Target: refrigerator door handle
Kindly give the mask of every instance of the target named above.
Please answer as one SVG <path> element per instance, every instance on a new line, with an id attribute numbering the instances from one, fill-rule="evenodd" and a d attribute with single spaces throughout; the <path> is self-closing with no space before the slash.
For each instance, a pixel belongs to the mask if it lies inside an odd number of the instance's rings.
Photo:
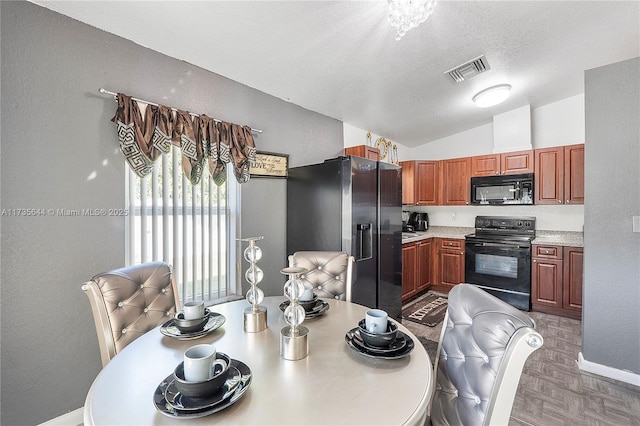
<path id="1" fill-rule="evenodd" d="M 372 234 L 373 224 L 371 223 L 356 224 L 357 233 L 356 238 L 356 254 L 355 261 L 371 259 L 372 257 L 373 249 L 372 251 L 373 245 Z"/>

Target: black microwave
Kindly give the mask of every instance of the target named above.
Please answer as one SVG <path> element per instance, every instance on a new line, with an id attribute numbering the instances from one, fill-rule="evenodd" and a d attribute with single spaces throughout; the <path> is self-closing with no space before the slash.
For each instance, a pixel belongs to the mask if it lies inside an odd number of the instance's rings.
<path id="1" fill-rule="evenodd" d="M 534 178 L 532 173 L 527 174 L 476 177 L 471 177 L 471 204 L 476 205 L 519 205 L 534 204 Z"/>

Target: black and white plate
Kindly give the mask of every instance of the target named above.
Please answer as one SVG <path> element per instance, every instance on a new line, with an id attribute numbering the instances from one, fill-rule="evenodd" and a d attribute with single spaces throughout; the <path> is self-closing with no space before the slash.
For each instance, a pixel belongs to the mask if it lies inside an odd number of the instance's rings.
<path id="1" fill-rule="evenodd" d="M 305 313 L 305 318 L 310 319 L 315 318 L 322 315 L 329 310 L 330 306 L 328 302 L 324 301 L 325 300 L 318 299 L 315 306 L 309 311 Z M 286 300 L 279 305 L 280 311 L 284 312 L 286 308 L 290 305 L 290 301 Z"/>
<path id="2" fill-rule="evenodd" d="M 354 344 L 362 349 L 378 354 L 388 354 L 397 352 L 405 348 L 408 343 L 408 337 L 405 333 L 398 332 L 397 337 L 389 346 L 382 347 L 378 347 L 367 344 L 361 336 L 359 328 L 353 333 L 352 340 Z"/>
<path id="3" fill-rule="evenodd" d="M 409 336 L 402 332 L 398 331 L 399 338 L 395 340 L 402 338 L 405 340 L 405 344 L 400 348 L 389 352 L 379 352 L 380 348 L 373 348 L 367 345 L 365 345 L 360 336 L 356 335 L 359 331 L 359 327 L 356 327 L 347 332 L 345 336 L 345 341 L 347 345 L 360 354 L 367 357 L 383 359 L 399 359 L 407 356 L 411 353 L 415 346 L 413 339 Z"/>
<path id="4" fill-rule="evenodd" d="M 223 386 L 213 395 L 205 397 L 188 397 L 181 394 L 176 385 L 172 375 L 168 377 L 170 381 L 164 392 L 165 400 L 174 408 L 183 411 L 196 411 L 212 407 L 222 402 L 230 397 L 235 391 L 240 382 L 242 375 L 236 367 L 230 366 L 228 370 L 228 374 L 227 379 Z"/>
<path id="5" fill-rule="evenodd" d="M 225 323 L 226 319 L 223 315 L 215 312 L 209 312 L 209 318 L 202 330 L 190 333 L 182 333 L 176 326 L 173 318 L 164 323 L 160 328 L 160 332 L 164 335 L 170 337 L 182 340 L 195 339 L 206 335 L 214 331 Z"/>
<path id="6" fill-rule="evenodd" d="M 251 384 L 252 376 L 251 370 L 247 365 L 240 361 L 232 359 L 231 364 L 240 374 L 240 378 L 234 389 L 226 394 L 222 394 L 223 398 L 219 401 L 211 405 L 215 396 L 210 398 L 202 398 L 200 403 L 201 407 L 197 406 L 196 398 L 191 398 L 192 400 L 190 408 L 178 408 L 167 401 L 166 395 L 172 397 L 171 392 L 166 392 L 173 381 L 173 373 L 162 381 L 156 389 L 153 398 L 156 409 L 164 415 L 174 418 L 197 418 L 207 416 L 222 410 L 232 405 L 240 399 L 246 392 Z M 173 404 L 178 404 L 174 398 Z"/>

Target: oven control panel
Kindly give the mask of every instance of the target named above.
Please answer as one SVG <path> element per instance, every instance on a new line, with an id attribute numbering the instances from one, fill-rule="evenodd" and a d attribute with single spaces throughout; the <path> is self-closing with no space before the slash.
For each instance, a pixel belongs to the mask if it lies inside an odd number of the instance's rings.
<path id="1" fill-rule="evenodd" d="M 475 223 L 476 232 L 490 232 L 494 231 L 517 234 L 535 234 L 535 217 L 513 217 L 491 216 L 476 216 Z"/>

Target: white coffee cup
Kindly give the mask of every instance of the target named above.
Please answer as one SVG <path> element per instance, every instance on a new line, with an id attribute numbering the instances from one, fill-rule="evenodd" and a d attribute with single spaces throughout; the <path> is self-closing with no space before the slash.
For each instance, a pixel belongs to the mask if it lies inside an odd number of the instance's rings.
<path id="1" fill-rule="evenodd" d="M 379 333 L 383 333 L 387 331 L 388 321 L 388 315 L 385 311 L 378 309 L 371 309 L 366 311 L 365 318 L 365 323 L 367 331 L 375 334 Z"/>
<path id="2" fill-rule="evenodd" d="M 185 351 L 184 356 L 184 372 L 185 380 L 194 382 L 205 381 L 213 377 L 217 364 L 222 367 L 221 371 L 225 371 L 227 367 L 226 361 L 222 359 L 216 359 L 216 350 L 215 345 L 207 344 L 193 346 Z"/>
<path id="3" fill-rule="evenodd" d="M 190 301 L 185 303 L 183 309 L 184 319 L 187 320 L 199 319 L 204 317 L 205 310 L 203 301 Z"/>
<path id="4" fill-rule="evenodd" d="M 310 301 L 312 300 L 314 295 L 313 292 L 313 287 L 312 285 L 308 283 L 304 285 L 305 289 L 301 296 L 299 297 L 299 301 Z"/>

